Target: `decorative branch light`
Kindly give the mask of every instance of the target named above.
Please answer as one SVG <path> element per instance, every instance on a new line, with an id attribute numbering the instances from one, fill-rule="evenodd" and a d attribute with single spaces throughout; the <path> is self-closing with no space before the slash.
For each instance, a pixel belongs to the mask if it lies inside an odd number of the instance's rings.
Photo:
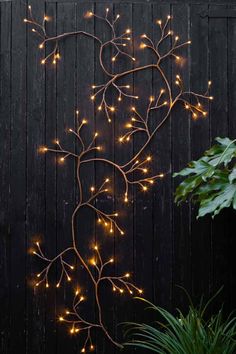
<path id="1" fill-rule="evenodd" d="M 93 247 L 94 257 L 88 262 L 78 249 L 76 234 L 76 218 L 81 209 L 88 208 L 94 212 L 98 222 L 112 235 L 115 231 L 124 236 L 124 231 L 118 222 L 118 212 L 106 212 L 96 206 L 95 202 L 101 195 L 109 194 L 109 189 L 110 178 L 105 178 L 101 186 L 91 186 L 89 197 L 85 197 L 85 192 L 81 178 L 81 167 L 87 164 L 100 163 L 112 167 L 119 175 L 124 186 L 123 197 L 124 202 L 128 202 L 130 186 L 137 185 L 144 191 L 157 180 L 164 177 L 163 173 L 153 174 L 149 173 L 152 157 L 145 154 L 149 144 L 158 131 L 167 120 L 177 103 L 182 104 L 186 110 L 191 112 L 193 119 L 206 116 L 207 112 L 202 102 L 214 99 L 209 94 L 210 80 L 206 92 L 201 94 L 185 90 L 181 75 L 176 75 L 175 82 L 177 93 L 173 93 L 169 80 L 161 65 L 164 60 L 174 58 L 178 63 L 181 59 L 177 54 L 179 49 L 191 44 L 190 40 L 180 43 L 178 38 L 168 27 L 172 16 L 167 16 L 165 21 L 158 20 L 157 24 L 160 28 L 160 37 L 156 44 L 145 33 L 141 37 L 140 49 L 150 50 L 156 58 L 156 62 L 140 66 L 135 66 L 131 69 L 114 74 L 106 66 L 103 59 L 104 49 L 108 46 L 112 46 L 114 50 L 110 61 L 115 62 L 120 56 L 124 56 L 135 63 L 136 59 L 124 50 L 131 39 L 132 29 L 126 29 L 120 36 L 116 32 L 115 24 L 121 16 L 117 14 L 114 20 L 110 20 L 109 9 L 107 8 L 104 16 L 100 16 L 90 11 L 85 14 L 85 18 L 94 17 L 104 22 L 111 30 L 111 39 L 104 42 L 93 34 L 81 30 L 64 33 L 50 37 L 46 31 L 45 23 L 49 20 L 48 16 L 44 16 L 42 23 L 37 22 L 33 16 L 29 5 L 29 17 L 23 21 L 32 25 L 32 31 L 40 37 L 39 49 L 44 48 L 48 42 L 53 43 L 53 48 L 48 55 L 41 60 L 42 66 L 50 60 L 55 66 L 60 58 L 59 42 L 68 37 L 82 35 L 94 39 L 99 45 L 99 60 L 101 68 L 108 78 L 106 83 L 92 85 L 93 92 L 90 98 L 92 101 L 99 100 L 97 109 L 104 112 L 108 122 L 112 122 L 112 114 L 117 108 L 108 102 L 108 93 L 112 88 L 118 93 L 118 102 L 125 98 L 137 100 L 138 96 L 130 94 L 130 85 L 120 85 L 119 80 L 132 74 L 149 69 L 157 71 L 164 82 L 164 88 L 161 88 L 157 96 L 150 96 L 145 115 L 141 114 L 135 106 L 131 106 L 131 118 L 126 125 L 127 131 L 118 139 L 121 144 L 127 142 L 138 133 L 143 133 L 143 143 L 137 152 L 125 163 L 119 164 L 109 159 L 101 157 L 91 157 L 91 152 L 96 151 L 98 155 L 101 148 L 97 143 L 98 132 L 95 132 L 89 144 L 84 143 L 83 132 L 88 122 L 84 119 L 80 121 L 78 110 L 76 114 L 78 118 L 78 127 L 67 131 L 76 137 L 78 144 L 78 152 L 69 151 L 62 146 L 59 140 L 55 141 L 56 148 L 40 147 L 40 152 L 44 153 L 48 152 L 58 154 L 58 163 L 63 163 L 66 159 L 73 158 L 76 163 L 76 174 L 79 193 L 79 200 L 73 212 L 71 219 L 71 246 L 63 250 L 53 258 L 47 257 L 37 241 L 33 253 L 46 264 L 41 272 L 37 274 L 35 287 L 44 284 L 46 288 L 50 288 L 49 275 L 50 269 L 55 263 L 59 263 L 61 268 L 60 275 L 55 287 L 59 288 L 64 278 L 68 281 L 72 281 L 71 273 L 75 268 L 64 259 L 69 253 L 74 254 L 89 277 L 94 290 L 96 307 L 98 312 L 98 319 L 94 323 L 81 316 L 81 304 L 85 299 L 79 290 L 75 291 L 72 309 L 59 317 L 59 321 L 64 322 L 69 325 L 71 334 L 84 333 L 85 341 L 81 351 L 83 353 L 94 348 L 91 335 L 91 330 L 100 329 L 115 346 L 122 347 L 109 333 L 104 322 L 99 291 L 101 284 L 106 282 L 111 285 L 112 290 L 121 294 L 125 292 L 129 294 L 142 294 L 142 290 L 131 282 L 129 273 L 118 276 L 105 275 L 104 271 L 114 262 L 114 258 L 103 261 L 98 244 Z M 163 114 L 163 118 L 151 130 L 150 123 L 150 113 L 158 111 Z M 172 45 L 164 54 L 160 50 L 161 44 L 171 37 Z"/>

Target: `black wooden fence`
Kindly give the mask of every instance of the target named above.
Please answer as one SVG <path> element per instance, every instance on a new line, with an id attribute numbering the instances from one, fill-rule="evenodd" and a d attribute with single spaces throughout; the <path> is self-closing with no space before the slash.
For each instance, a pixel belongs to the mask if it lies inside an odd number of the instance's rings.
<path id="1" fill-rule="evenodd" d="M 67 245 L 70 228 L 69 219 L 74 205 L 77 192 L 75 187 L 73 165 L 57 166 L 53 156 L 43 157 L 38 154 L 38 146 L 49 143 L 57 137 L 66 142 L 65 128 L 74 125 L 74 108 L 79 106 L 82 116 L 90 117 L 90 128 L 100 131 L 109 156 L 119 159 L 125 156 L 119 147 L 114 147 L 114 137 L 118 134 L 126 119 L 125 112 L 116 117 L 114 125 L 109 126 L 103 117 L 94 112 L 94 107 L 88 99 L 91 85 L 104 79 L 97 62 L 97 49 L 92 41 L 70 38 L 61 44 L 62 59 L 57 68 L 39 65 L 41 56 L 36 38 L 23 22 L 27 11 L 27 5 L 22 1 L 0 1 L 0 42 L 1 50 L 0 73 L 1 88 L 0 125 L 1 175 L 0 249 L 1 353 L 79 353 L 78 338 L 71 338 L 57 320 L 58 313 L 68 304 L 70 289 L 58 291 L 54 288 L 35 291 L 30 283 L 31 276 L 38 270 L 38 264 L 28 252 L 35 235 L 40 235 L 47 252 L 52 255 Z M 197 221 L 195 209 L 189 204 L 177 208 L 173 203 L 173 193 L 177 182 L 171 178 L 172 172 L 181 169 L 190 159 L 197 158 L 211 143 L 216 136 L 236 137 L 236 7 L 233 0 L 224 2 L 202 1 L 104 1 L 31 0 L 34 16 L 39 19 L 45 13 L 54 19 L 48 23 L 48 29 L 51 34 L 83 28 L 103 37 L 105 28 L 98 22 L 83 20 L 84 11 L 92 9 L 101 14 L 107 6 L 115 13 L 121 14 L 120 26 L 124 28 L 131 26 L 136 36 L 145 32 L 153 36 L 157 35 L 157 27 L 153 21 L 169 14 L 173 15 L 172 29 L 185 40 L 191 37 L 192 47 L 182 52 L 189 61 L 179 69 L 188 87 L 197 91 L 204 90 L 209 79 L 213 81 L 212 95 L 216 98 L 211 105 L 209 117 L 194 121 L 180 108 L 176 108 L 168 121 L 159 132 L 156 140 L 151 149 L 157 156 L 158 171 L 168 172 L 164 180 L 159 182 L 150 193 L 133 192 L 135 203 L 129 207 L 124 223 L 127 236 L 123 239 L 104 238 L 103 252 L 109 256 L 115 252 L 119 260 L 117 271 L 134 270 L 136 283 L 142 285 L 148 298 L 169 309 L 186 307 L 186 298 L 176 285 L 182 285 L 197 300 L 201 294 L 209 295 L 224 284 L 224 289 L 218 302 L 224 302 L 226 310 L 234 309 L 236 303 L 235 290 L 235 245 L 235 213 L 227 211 L 213 221 L 208 218 Z M 134 307 L 134 301 L 119 296 L 111 301 L 109 292 L 104 297 L 109 326 L 114 327 L 121 321 L 134 319 L 132 314 L 142 306 Z M 138 74 L 134 80 L 142 95 L 151 93 L 156 84 L 151 72 Z M 83 227 L 82 253 L 89 254 L 88 241 L 96 230 L 87 225 Z M 110 345 L 98 333 L 97 338 L 98 354 L 109 354 L 114 352 Z M 87 169 L 86 184 L 96 174 L 97 179 L 106 172 L 98 167 L 95 171 Z M 140 144 L 137 138 L 129 147 L 128 154 Z M 171 64 L 167 64 L 169 75 L 175 72 Z M 143 51 L 143 60 L 147 62 L 149 54 Z M 141 313 L 135 317 L 142 319 Z M 116 182 L 117 193 L 120 187 Z M 84 220 L 90 216 L 84 214 Z"/>

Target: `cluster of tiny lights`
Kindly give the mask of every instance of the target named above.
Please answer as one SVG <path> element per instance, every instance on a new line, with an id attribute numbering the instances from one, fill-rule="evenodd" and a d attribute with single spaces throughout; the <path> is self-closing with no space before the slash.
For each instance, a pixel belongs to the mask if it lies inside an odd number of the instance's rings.
<path id="1" fill-rule="evenodd" d="M 46 32 L 45 23 L 51 20 L 46 14 L 41 23 L 37 22 L 32 15 L 31 6 L 28 6 L 29 16 L 23 21 L 32 26 L 32 32 L 40 37 L 39 49 L 44 49 L 48 42 L 52 44 L 51 50 L 47 56 L 41 59 L 41 64 L 51 63 L 55 65 L 61 58 L 59 48 L 60 41 L 71 36 L 83 36 L 93 38 L 100 47 L 99 61 L 101 68 L 108 78 L 104 84 L 91 84 L 92 91 L 90 98 L 95 106 L 98 100 L 97 111 L 103 111 L 109 123 L 119 107 L 110 103 L 108 92 L 115 90 L 118 102 L 128 98 L 132 102 L 139 100 L 139 96 L 133 94 L 133 87 L 128 83 L 121 84 L 128 76 L 140 71 L 149 70 L 157 70 L 165 86 L 149 97 L 144 114 L 134 105 L 130 106 L 129 117 L 124 128 L 124 133 L 117 139 L 120 144 L 129 143 L 136 134 L 143 134 L 143 143 L 137 152 L 125 163 L 119 164 L 112 160 L 99 155 L 104 146 L 97 144 L 100 136 L 99 132 L 94 132 L 88 144 L 88 132 L 83 132 L 89 124 L 88 118 L 80 118 L 79 110 L 75 111 L 78 124 L 75 129 L 69 128 L 68 133 L 76 138 L 78 147 L 76 152 L 64 148 L 57 138 L 54 142 L 56 147 L 52 148 L 45 146 L 40 147 L 39 153 L 56 153 L 58 163 L 63 164 L 69 159 L 74 159 L 77 167 L 76 181 L 79 189 L 79 200 L 71 216 L 71 246 L 64 249 L 54 257 L 50 257 L 44 253 L 39 241 L 36 242 L 32 253 L 44 262 L 44 267 L 36 276 L 35 287 L 42 285 L 50 289 L 50 270 L 55 263 L 61 267 L 55 286 L 59 288 L 63 285 L 65 280 L 73 285 L 76 280 L 73 275 L 78 263 L 88 275 L 94 288 L 96 309 L 98 314 L 98 320 L 91 321 L 81 315 L 81 309 L 86 298 L 81 292 L 80 288 L 76 287 L 73 302 L 69 309 L 57 319 L 69 326 L 69 334 L 74 335 L 79 334 L 84 341 L 80 353 L 85 353 L 95 349 L 92 339 L 92 331 L 98 329 L 102 330 L 105 336 L 115 345 L 122 348 L 121 344 L 116 341 L 109 332 L 105 323 L 104 314 L 102 309 L 99 289 L 101 284 L 106 282 L 114 293 L 132 295 L 143 294 L 143 290 L 132 283 L 130 273 L 125 273 L 119 276 L 107 275 L 114 270 L 114 257 L 103 260 L 100 248 L 96 243 L 93 247 L 92 256 L 89 260 L 81 254 L 77 245 L 76 218 L 80 210 L 86 208 L 94 212 L 98 223 L 108 235 L 122 235 L 126 234 L 119 222 L 119 212 L 113 210 L 108 212 L 97 206 L 96 200 L 103 195 L 109 195 L 112 190 L 112 179 L 108 176 L 98 185 L 90 185 L 89 193 L 85 193 L 81 175 L 81 166 L 89 164 L 105 164 L 119 175 L 123 189 L 122 200 L 126 203 L 130 202 L 130 188 L 136 186 L 145 193 L 158 180 L 164 178 L 164 173 L 151 173 L 153 165 L 153 157 L 145 154 L 152 139 L 169 118 L 174 107 L 178 103 L 191 113 L 193 119 L 207 116 L 206 103 L 214 98 L 208 94 L 212 82 L 208 81 L 208 87 L 205 93 L 201 94 L 185 89 L 180 73 L 176 75 L 173 83 L 174 89 L 161 65 L 164 60 L 174 58 L 177 64 L 182 60 L 178 53 L 181 48 L 191 44 L 190 40 L 181 43 L 179 36 L 169 29 L 170 15 L 163 21 L 158 19 L 156 23 L 160 30 L 160 37 L 156 43 L 146 34 L 141 35 L 140 49 L 149 50 L 157 57 L 155 62 L 152 56 L 150 64 L 142 65 L 132 55 L 132 29 L 127 28 L 121 34 L 117 34 L 116 23 L 120 17 L 119 13 L 113 18 L 109 8 L 105 8 L 105 16 L 100 16 L 91 11 L 86 12 L 85 19 L 94 18 L 105 23 L 111 30 L 111 39 L 104 41 L 93 34 L 82 30 L 51 36 Z M 115 63 L 121 57 L 125 57 L 134 62 L 132 69 L 122 71 L 118 73 L 113 73 Z M 103 60 L 103 51 L 108 46 L 112 46 L 112 69 L 107 68 Z M 164 41 L 170 37 L 172 38 L 172 47 L 163 53 L 160 48 Z M 68 254 L 74 255 L 77 261 L 74 265 L 67 261 Z M 157 113 L 162 117 L 155 125 L 152 112 Z M 95 151 L 95 157 L 90 153 Z"/>

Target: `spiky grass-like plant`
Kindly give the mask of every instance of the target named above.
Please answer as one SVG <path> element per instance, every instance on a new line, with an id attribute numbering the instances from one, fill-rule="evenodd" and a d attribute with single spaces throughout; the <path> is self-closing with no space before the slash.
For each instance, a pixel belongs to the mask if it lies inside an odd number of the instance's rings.
<path id="1" fill-rule="evenodd" d="M 204 306 L 202 300 L 198 307 L 194 307 L 192 303 L 190 303 L 188 314 L 184 315 L 179 309 L 177 316 L 172 315 L 170 312 L 143 299 L 140 299 L 149 305 L 149 308 L 157 313 L 157 317 L 161 317 L 161 321 L 156 321 L 153 325 L 134 323 L 126 323 L 126 334 L 127 342 L 123 345 L 146 349 L 154 353 L 165 354 L 236 354 L 236 317 L 231 314 L 227 319 L 223 319 L 222 310 L 207 319 L 206 310 L 211 300 Z"/>

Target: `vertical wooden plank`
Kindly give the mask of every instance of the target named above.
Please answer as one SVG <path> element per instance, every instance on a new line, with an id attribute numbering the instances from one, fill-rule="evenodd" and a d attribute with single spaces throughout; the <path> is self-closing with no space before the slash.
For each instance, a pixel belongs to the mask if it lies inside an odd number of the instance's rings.
<path id="1" fill-rule="evenodd" d="M 56 213 L 57 209 L 57 180 L 56 175 L 57 167 L 55 155 L 48 153 L 46 156 L 45 166 L 46 164 L 45 181 L 45 233 L 44 242 L 42 246 L 47 256 L 51 258 L 56 256 L 57 246 L 57 217 Z M 57 101 L 56 97 L 57 91 L 56 87 L 57 81 L 57 69 L 54 64 L 48 63 L 45 67 L 45 146 L 52 146 L 57 134 Z M 57 315 L 56 310 L 57 290 L 55 287 L 55 280 L 58 275 L 56 271 L 56 267 L 52 267 L 50 274 L 50 278 L 54 284 L 46 291 L 45 302 L 45 353 L 52 353 L 56 352 L 57 344 Z M 47 33 L 51 36 L 56 35 L 57 8 L 57 4 L 46 4 L 45 13 L 51 19 L 46 24 Z M 53 45 L 48 44 L 46 48 L 46 56 L 53 50 Z M 41 158 L 44 159 L 43 155 Z"/>
<path id="2" fill-rule="evenodd" d="M 227 18 L 210 18 L 209 27 L 210 70 L 211 76 L 216 85 L 213 84 L 212 94 L 215 98 L 211 106 L 211 143 L 218 136 L 224 137 L 228 135 L 228 109 L 227 100 L 228 96 L 227 77 L 228 68 L 227 67 Z M 219 304 L 226 303 L 225 309 L 227 309 L 228 304 L 229 268 L 229 256 L 228 258 L 229 243 L 227 215 L 227 211 L 224 211 L 214 219 L 212 223 L 212 236 L 213 258 L 213 281 L 214 285 L 213 292 L 217 291 L 224 284 L 224 289 L 220 296 L 218 296 L 217 300 Z M 209 10 L 218 10 L 227 8 L 224 6 L 211 5 Z"/>
<path id="3" fill-rule="evenodd" d="M 173 305 L 182 308 L 186 302 L 186 298 L 184 293 L 176 287 L 178 285 L 183 286 L 189 293 L 191 289 L 191 256 L 190 221 L 190 208 L 189 203 L 180 207 L 175 205 L 173 207 L 173 248 L 174 253 L 173 274 Z M 172 114 L 172 160 L 173 172 L 178 171 L 184 167 L 190 161 L 190 117 L 184 110 L 182 106 L 176 106 Z M 189 22 L 189 5 L 185 4 L 181 4 L 172 6 L 174 38 L 177 34 L 180 38 L 181 42 L 186 42 L 189 38 L 190 33 Z M 180 75 L 184 83 L 186 91 L 189 89 L 189 47 L 181 49 L 180 55 L 182 59 L 179 64 L 173 63 L 172 77 L 173 85 L 173 93 L 178 90 L 174 88 L 175 74 Z M 173 179 L 173 190 L 175 190 L 179 182 L 179 179 Z"/>
<path id="4" fill-rule="evenodd" d="M 27 172 L 26 176 L 27 194 L 26 222 L 27 224 L 27 240 L 28 250 L 32 245 L 32 241 L 35 240 L 36 235 L 44 235 L 45 231 L 45 162 L 38 153 L 39 146 L 43 145 L 45 138 L 45 75 L 44 66 L 40 64 L 41 54 L 38 49 L 38 42 L 32 34 L 29 26 L 27 34 Z M 45 351 L 45 342 L 44 331 L 45 327 L 44 318 L 45 314 L 44 297 L 45 288 L 33 289 L 29 285 L 27 288 L 27 349 L 30 352 L 41 353 Z M 35 277 L 36 270 L 40 261 L 28 253 L 27 262 L 27 277 Z M 36 1 L 32 1 L 31 3 L 35 18 L 41 20 L 44 15 L 44 4 L 40 3 Z"/>
<path id="5" fill-rule="evenodd" d="M 165 176 L 163 180 L 159 180 L 157 185 L 151 193 L 154 193 L 153 218 L 153 225 L 154 229 L 153 240 L 153 279 L 154 303 L 169 309 L 171 308 L 172 292 L 172 204 L 172 199 L 171 188 L 172 184 L 171 167 L 171 118 L 166 122 L 156 134 L 155 145 L 153 148 L 153 154 L 157 168 L 157 172 L 163 172 Z M 160 34 L 160 29 L 156 21 L 160 18 L 163 23 L 171 12 L 171 5 L 157 5 L 155 4 L 153 8 L 153 24 L 154 22 L 153 32 L 154 40 L 158 41 Z M 153 82 L 153 94 L 157 96 L 162 88 L 166 89 L 164 83 L 160 79 L 160 75 L 156 73 Z M 169 81 L 171 81 L 171 65 L 172 59 L 168 58 L 163 62 L 162 67 Z M 166 113 L 163 109 L 159 112 L 154 113 L 152 118 L 156 126 L 158 120 Z M 171 41 L 169 37 L 163 44 L 161 51 L 166 52 L 170 49 Z"/>
<path id="6" fill-rule="evenodd" d="M 82 129 L 83 140 L 86 146 L 89 145 L 93 137 L 95 130 L 94 108 L 90 96 L 92 91 L 91 87 L 94 83 L 94 53 L 96 42 L 92 39 L 85 36 L 78 36 L 77 41 L 76 75 L 76 101 L 79 112 L 79 121 L 85 118 L 88 122 Z M 87 209 L 81 209 L 78 215 L 77 240 L 77 244 L 80 252 L 83 256 L 86 262 L 92 257 L 92 248 L 95 242 L 95 214 Z M 84 317 L 93 322 L 95 321 L 94 292 L 94 287 L 83 266 L 79 262 L 78 278 L 78 286 L 83 289 L 83 295 L 87 298 L 83 305 L 83 309 Z M 82 183 L 83 195 L 84 200 L 88 199 L 91 194 L 91 186 L 95 186 L 95 172 L 94 163 L 82 165 L 80 170 Z M 95 11 L 92 4 L 81 3 L 77 5 L 77 28 L 82 29 L 89 33 L 94 33 L 94 17 L 87 19 L 83 17 L 87 11 Z M 78 353 L 81 350 L 83 343 L 80 333 L 78 336 Z M 85 157 L 92 157 L 95 153 L 91 153 Z M 77 142 L 78 151 L 81 148 Z M 92 331 L 92 339 L 94 339 L 94 332 Z M 79 194 L 76 199 L 79 200 Z M 78 194 L 78 185 L 77 192 Z"/>
<path id="7" fill-rule="evenodd" d="M 132 275 L 132 281 L 135 281 L 133 253 L 133 197 L 134 199 L 132 186 L 130 190 L 129 198 L 131 203 L 124 202 L 124 185 L 121 174 L 115 170 L 115 209 L 119 214 L 119 221 L 124 232 L 123 236 L 117 233 L 115 240 L 115 254 L 116 264 L 115 271 L 116 275 L 122 275 L 128 272 Z M 125 127 L 132 113 L 130 109 L 132 102 L 130 98 L 122 98 L 122 102 L 118 101 L 118 93 L 116 92 L 114 96 L 114 101 L 117 108 L 117 115 L 114 122 L 115 128 L 114 149 L 115 147 L 115 161 L 120 164 L 124 164 L 132 158 L 133 154 L 133 138 L 128 142 L 119 142 L 119 137 L 123 136 L 127 131 Z M 114 293 L 115 305 L 114 314 L 116 334 L 119 340 L 122 340 L 121 332 L 122 326 L 118 326 L 119 323 L 126 321 L 132 321 L 134 318 L 133 298 L 126 290 L 122 295 L 118 293 Z M 120 13 L 120 18 L 116 26 L 116 30 L 119 35 L 123 33 L 128 29 L 132 30 L 130 36 L 136 36 L 133 32 L 132 17 L 132 4 L 125 4 L 121 3 L 114 6 L 114 16 Z M 131 68 L 135 65 L 131 59 L 119 55 L 114 65 L 114 72 L 121 72 Z M 133 75 L 129 75 L 118 81 L 120 85 L 130 85 L 130 90 L 126 91 L 132 94 L 133 88 Z M 124 48 L 126 52 L 133 55 L 132 50 L 133 43 Z M 130 353 L 134 352 L 130 348 Z"/>
<path id="8" fill-rule="evenodd" d="M 234 117 L 235 108 L 236 102 L 236 84 L 235 80 L 236 70 L 236 18 L 231 18 L 233 19 L 228 19 L 228 59 L 228 74 L 228 106 L 229 128 L 229 137 L 234 140 L 236 136 L 236 123 Z M 233 310 L 236 306 L 235 290 L 236 288 L 236 279 L 235 254 L 234 250 L 236 249 L 236 238 L 234 237 L 235 223 L 235 211 L 231 210 L 229 216 L 229 260 L 230 282 L 229 287 L 230 305 L 230 310 Z M 228 7 L 236 11 L 235 5 L 232 5 Z"/>
<path id="9" fill-rule="evenodd" d="M 210 217 L 196 220 L 197 212 L 197 208 L 192 205 L 191 220 L 191 243 L 192 265 L 192 288 L 193 296 L 198 299 L 202 295 L 209 296 L 212 278 L 211 260 L 211 226 Z M 195 92 L 206 92 L 209 78 L 208 47 L 208 17 L 201 17 L 200 14 L 208 11 L 208 5 L 191 5 L 191 38 L 192 42 L 191 51 L 191 90 Z M 200 118 L 196 120 L 191 119 L 191 160 L 197 160 L 210 145 L 210 119 L 208 115 L 206 118 Z M 214 75 L 212 72 L 213 78 L 213 85 L 217 84 L 215 82 Z M 204 101 L 206 109 L 208 108 L 208 102 Z M 201 257 L 201 262 L 199 262 L 199 257 Z"/>
<path id="10" fill-rule="evenodd" d="M 10 249 L 9 206 L 10 188 L 9 184 L 10 178 L 10 152 L 11 148 L 10 144 L 11 120 L 11 3 L 0 3 L 0 50 L 1 54 L 0 59 L 0 133 L 0 149 L 2 158 L 0 162 L 1 177 L 0 180 L 0 203 L 1 207 L 0 214 L 0 231 L 1 235 L 0 242 L 0 280 L 2 285 L 0 292 L 0 301 L 3 311 L 0 326 L 0 351 L 3 353 L 7 353 L 9 346 L 9 340 L 10 320 L 9 316 L 10 308 Z"/>
<path id="11" fill-rule="evenodd" d="M 75 73 L 76 68 L 75 64 L 76 56 L 76 37 L 70 37 L 65 40 L 61 46 L 61 55 L 62 59 L 58 65 L 57 86 L 57 136 L 63 147 L 74 150 L 74 141 L 70 134 L 66 134 L 69 128 L 74 128 L 74 119 L 76 102 L 75 101 Z M 68 159 L 62 164 L 58 164 L 57 175 L 57 254 L 71 245 L 71 216 L 75 206 L 75 165 L 72 159 Z M 76 26 L 76 8 L 74 3 L 69 3 L 65 4 L 61 3 L 57 5 L 57 32 L 61 33 L 75 30 Z M 61 288 L 58 293 L 57 312 L 59 314 L 64 312 L 67 307 L 71 305 L 74 294 L 74 290 L 70 283 L 65 278 Z M 59 326 L 58 335 L 58 353 L 64 353 L 64 347 L 69 352 L 74 353 L 76 349 L 75 339 L 68 334 L 69 329 L 63 324 Z"/>
<path id="12" fill-rule="evenodd" d="M 146 192 L 136 186 L 134 192 L 134 223 L 135 267 L 135 277 L 137 285 L 144 289 L 144 296 L 149 299 L 152 299 L 152 279 L 153 275 L 152 262 L 153 221 L 152 216 L 153 212 L 152 197 L 153 190 L 151 186 Z M 143 116 L 149 103 L 149 98 L 152 93 L 152 70 L 145 70 L 137 73 L 134 78 L 134 85 L 135 95 L 139 96 L 139 100 L 133 104 Z M 149 4 L 135 4 L 133 11 L 133 30 L 138 37 L 144 33 L 152 37 L 152 6 Z M 134 49 L 134 57 L 138 59 L 136 65 L 144 65 L 152 60 L 149 50 L 139 48 L 140 41 L 139 40 Z M 134 153 L 136 153 L 143 145 L 145 139 L 143 134 L 134 136 Z M 144 158 L 150 154 L 150 144 L 140 158 Z"/>
<path id="13" fill-rule="evenodd" d="M 102 146 L 102 151 L 97 153 L 97 157 L 104 157 L 110 160 L 114 160 L 114 120 L 117 119 L 117 115 L 112 114 L 112 124 L 108 123 L 104 113 L 96 111 L 95 120 L 96 130 L 99 135 L 96 144 Z M 106 212 L 111 212 L 114 207 L 114 172 L 112 168 L 102 163 L 98 163 L 95 167 L 96 186 L 101 185 L 106 177 L 110 177 L 111 195 L 103 195 L 97 200 L 97 207 Z M 114 315 L 113 298 L 109 294 L 109 285 L 104 285 L 104 287 L 100 289 L 101 303 L 105 325 L 111 334 L 114 335 Z M 98 225 L 96 232 L 97 243 L 101 245 L 101 249 L 104 259 L 109 258 L 114 254 L 114 234 L 109 234 L 109 228 L 106 230 Z M 103 21 L 96 19 L 95 24 L 95 33 L 103 42 L 107 39 L 111 39 L 111 33 L 108 27 Z M 97 351 L 102 354 L 107 352 L 114 353 L 114 347 L 101 333 L 97 332 Z M 107 81 L 108 79 L 99 64 L 99 52 L 97 47 L 95 53 L 95 84 L 101 84 Z M 101 16 L 105 16 L 106 8 L 109 8 L 110 17 L 113 15 L 113 5 L 108 2 L 103 3 L 97 3 L 95 9 L 97 15 Z M 111 60 L 112 54 L 112 48 L 107 48 L 103 55 L 103 60 L 108 70 L 112 70 Z M 108 92 L 107 99 L 110 105 L 114 104 L 112 95 Z M 100 101 L 98 99 L 95 106 L 97 107 Z M 112 265 L 108 271 L 112 272 Z"/>
<path id="14" fill-rule="evenodd" d="M 8 351 L 13 353 L 18 351 L 20 347 L 22 351 L 26 353 L 26 285 L 26 251 L 27 247 L 26 242 L 26 224 L 25 226 L 26 213 L 26 125 L 26 29 L 23 19 L 26 15 L 26 8 L 23 3 L 17 2 L 12 7 L 12 61 L 11 84 L 11 154 L 10 167 L 11 171 L 10 180 L 10 201 L 9 205 L 10 213 L 10 241 L 11 245 L 10 266 L 11 277 L 10 280 L 11 284 L 10 289 L 11 293 L 10 300 L 10 311 L 9 315 L 11 323 L 10 334 L 11 338 Z"/>

